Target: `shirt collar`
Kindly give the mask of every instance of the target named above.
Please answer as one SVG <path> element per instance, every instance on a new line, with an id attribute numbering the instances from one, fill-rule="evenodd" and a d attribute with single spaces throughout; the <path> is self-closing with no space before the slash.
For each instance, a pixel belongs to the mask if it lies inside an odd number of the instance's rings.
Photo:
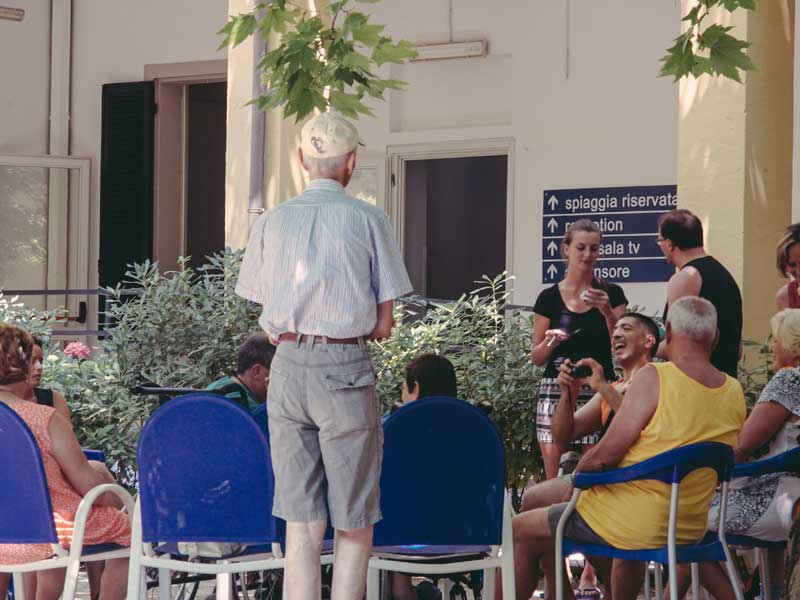
<path id="1" fill-rule="evenodd" d="M 312 190 L 333 191 L 343 193 L 345 188 L 337 181 L 332 179 L 313 179 L 306 188 L 307 191 Z"/>

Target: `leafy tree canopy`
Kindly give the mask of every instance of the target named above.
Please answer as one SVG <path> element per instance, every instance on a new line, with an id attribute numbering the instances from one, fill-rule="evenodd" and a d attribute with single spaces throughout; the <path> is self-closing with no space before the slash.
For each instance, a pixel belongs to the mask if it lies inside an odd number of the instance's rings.
<path id="1" fill-rule="evenodd" d="M 267 39 L 274 33 L 279 35 L 279 45 L 265 54 L 258 64 L 265 90 L 254 102 L 263 110 L 282 107 L 284 118 L 294 117 L 296 122 L 302 120 L 314 110 L 327 111 L 330 107 L 354 119 L 361 114 L 374 115 L 364 101 L 366 96 L 383 100 L 386 89 L 403 90 L 406 82 L 375 75 L 375 69 L 387 63 L 402 63 L 418 54 L 409 41 L 394 42 L 384 31 L 385 26 L 370 23 L 368 15 L 356 10 L 356 4 L 374 3 L 379 0 L 339 0 L 330 3 L 326 13 L 315 14 L 287 0 L 270 0 L 256 4 L 252 12 L 232 16 L 219 32 L 224 38 L 219 48 L 237 46 L 256 33 Z M 330 16 L 329 26 L 323 16 Z"/>
<path id="2" fill-rule="evenodd" d="M 755 66 L 745 51 L 751 44 L 736 38 L 730 33 L 733 27 L 716 24 L 704 25 L 704 21 L 714 7 L 721 7 L 732 12 L 738 9 L 755 10 L 757 0 L 699 0 L 681 20 L 689 23 L 688 29 L 674 40 L 675 44 L 667 49 L 667 53 L 661 60 L 663 64 L 659 76 L 673 76 L 675 81 L 690 75 L 698 77 L 704 74 L 726 77 L 741 83 L 740 72 L 755 70 Z"/>

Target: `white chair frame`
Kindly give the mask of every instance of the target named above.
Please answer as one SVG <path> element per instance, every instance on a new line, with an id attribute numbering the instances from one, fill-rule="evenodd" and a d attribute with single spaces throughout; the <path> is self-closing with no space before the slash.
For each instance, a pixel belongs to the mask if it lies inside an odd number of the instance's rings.
<path id="1" fill-rule="evenodd" d="M 120 498 L 128 514 L 129 519 L 133 519 L 134 507 L 134 500 L 124 488 L 115 484 L 104 484 L 93 488 L 81 500 L 76 513 L 71 546 L 68 551 L 59 544 L 52 545 L 55 556 L 42 560 L 28 563 L 4 565 L 0 563 L 0 572 L 13 574 L 15 599 L 25 600 L 24 580 L 22 574 L 36 571 L 66 568 L 66 575 L 61 600 L 73 600 L 76 593 L 80 562 L 90 562 L 129 557 L 129 548 L 124 548 L 82 556 L 84 543 L 83 539 L 88 515 L 91 508 L 99 496 L 105 493 L 112 493 Z"/>
<path id="2" fill-rule="evenodd" d="M 444 563 L 430 563 L 425 561 L 440 557 L 411 557 L 403 555 L 373 553 L 368 565 L 368 570 L 366 600 L 379 600 L 381 573 L 385 571 L 392 571 L 423 575 L 442 575 L 484 569 L 483 580 L 484 584 L 482 597 L 491 600 L 495 597 L 495 571 L 500 568 L 503 588 L 503 600 L 515 600 L 514 550 L 511 523 L 513 515 L 510 500 L 510 495 L 506 494 L 504 502 L 501 542 L 500 546 L 492 546 L 488 557 L 478 559 Z M 459 555 L 451 555 L 455 560 Z"/>
<path id="3" fill-rule="evenodd" d="M 676 482 L 671 484 L 670 506 L 667 541 L 669 574 L 670 600 L 679 600 L 677 590 L 677 546 L 676 539 L 678 503 L 680 483 Z M 725 537 L 725 520 L 728 495 L 728 482 L 723 482 L 721 488 L 720 516 L 717 534 L 724 551 L 726 559 L 726 569 L 737 600 L 744 600 L 741 583 L 732 561 L 732 556 Z M 574 510 L 582 490 L 575 487 L 570 501 L 560 519 L 556 530 L 555 551 L 556 565 L 562 559 L 564 531 L 567 520 Z M 563 600 L 564 584 L 564 574 L 562 569 L 556 569 L 556 600 Z M 698 599 L 697 578 L 697 566 L 694 562 L 692 566 L 694 599 Z"/>
<path id="4" fill-rule="evenodd" d="M 171 557 L 167 554 L 157 554 L 150 543 L 144 543 L 142 539 L 142 529 L 140 501 L 137 496 L 134 510 L 128 583 L 127 599 L 145 598 L 146 588 L 144 573 L 144 567 L 156 567 L 159 572 L 159 600 L 169 600 L 171 596 L 171 572 L 175 571 L 200 574 L 216 574 L 217 584 L 216 600 L 230 600 L 231 574 L 280 569 L 285 569 L 285 559 L 281 545 L 277 543 L 272 543 L 272 553 L 267 553 L 238 556 L 200 563 Z M 321 555 L 321 565 L 332 564 L 335 556 L 331 553 Z"/>

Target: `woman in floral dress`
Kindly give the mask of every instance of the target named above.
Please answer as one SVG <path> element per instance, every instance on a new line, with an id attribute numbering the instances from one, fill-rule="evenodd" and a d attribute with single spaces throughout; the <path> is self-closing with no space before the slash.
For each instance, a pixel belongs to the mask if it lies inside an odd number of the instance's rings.
<path id="1" fill-rule="evenodd" d="M 29 334 L 14 325 L 0 324 L 0 400 L 17 413 L 29 427 L 39 447 L 50 494 L 54 521 L 60 544 L 66 548 L 70 547 L 77 508 L 84 495 L 98 485 L 115 482 L 110 473 L 100 464 L 90 464 L 85 457 L 68 420 L 52 408 L 26 401 L 29 374 L 34 362 L 33 340 Z M 130 545 L 130 526 L 128 517 L 119 510 L 122 506 L 118 497 L 103 493 L 89 513 L 84 534 L 84 545 L 113 543 L 124 546 Z M 100 597 L 106 600 L 122 600 L 125 596 L 127 577 L 127 559 L 114 559 L 108 561 L 101 580 Z M 52 547 L 45 544 L 0 544 L 0 564 L 14 564 L 45 559 L 53 555 Z M 36 600 L 58 599 L 63 586 L 64 569 L 37 572 Z"/>

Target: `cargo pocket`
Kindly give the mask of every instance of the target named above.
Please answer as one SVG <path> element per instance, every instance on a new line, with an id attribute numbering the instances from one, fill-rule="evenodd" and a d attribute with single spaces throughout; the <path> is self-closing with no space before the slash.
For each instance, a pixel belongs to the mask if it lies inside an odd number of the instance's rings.
<path id="1" fill-rule="evenodd" d="M 350 372 L 342 371 L 324 374 L 324 383 L 330 396 L 330 409 L 332 413 L 332 419 L 335 423 L 334 428 L 339 432 L 351 430 L 362 430 L 376 427 L 379 423 L 379 413 L 378 402 L 375 387 L 376 379 L 372 367 L 354 369 Z"/>
<path id="2" fill-rule="evenodd" d="M 327 387 L 329 391 L 344 391 L 374 385 L 376 380 L 373 370 L 370 368 L 355 371 L 349 374 L 343 374 L 337 373 L 333 374 L 329 373 L 324 376 Z"/>

